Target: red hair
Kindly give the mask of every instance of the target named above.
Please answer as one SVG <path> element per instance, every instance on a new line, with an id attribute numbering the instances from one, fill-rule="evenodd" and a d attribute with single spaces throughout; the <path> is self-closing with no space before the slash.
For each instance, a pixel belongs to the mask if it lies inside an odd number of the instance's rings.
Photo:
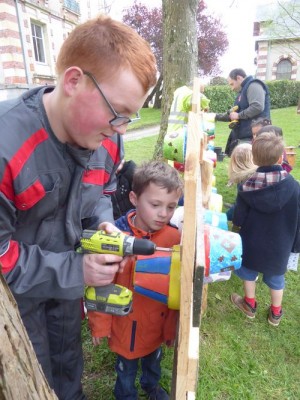
<path id="1" fill-rule="evenodd" d="M 153 54 L 148 43 L 135 31 L 130 27 L 105 15 L 101 15 L 76 27 L 64 42 L 59 53 L 56 66 L 57 72 L 60 77 L 68 67 L 75 66 L 90 72 L 101 82 L 101 78 L 109 76 L 118 71 L 120 67 L 127 67 L 131 69 L 141 83 L 146 92 L 156 84 L 156 76 L 157 72 L 155 56 Z"/>

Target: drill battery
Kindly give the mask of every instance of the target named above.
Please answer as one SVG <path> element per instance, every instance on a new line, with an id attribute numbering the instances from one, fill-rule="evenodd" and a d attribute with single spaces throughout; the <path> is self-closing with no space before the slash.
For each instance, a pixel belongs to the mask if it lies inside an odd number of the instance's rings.
<path id="1" fill-rule="evenodd" d="M 96 311 L 119 316 L 124 316 L 130 313 L 132 309 L 132 300 L 133 296 L 132 291 L 127 288 L 117 284 L 108 284 L 110 285 L 95 287 L 87 287 L 85 291 L 85 306 L 88 311 Z"/>

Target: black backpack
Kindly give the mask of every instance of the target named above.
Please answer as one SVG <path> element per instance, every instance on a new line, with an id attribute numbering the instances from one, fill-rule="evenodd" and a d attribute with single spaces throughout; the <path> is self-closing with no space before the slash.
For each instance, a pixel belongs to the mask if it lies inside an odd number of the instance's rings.
<path id="1" fill-rule="evenodd" d="M 129 201 L 129 194 L 132 189 L 132 184 L 133 176 L 136 165 L 134 161 L 130 160 L 125 162 L 122 169 L 116 174 L 117 180 L 117 188 L 115 192 L 111 196 L 113 207 L 113 214 L 115 220 L 122 216 L 126 214 L 129 210 L 134 208 L 133 204 Z"/>

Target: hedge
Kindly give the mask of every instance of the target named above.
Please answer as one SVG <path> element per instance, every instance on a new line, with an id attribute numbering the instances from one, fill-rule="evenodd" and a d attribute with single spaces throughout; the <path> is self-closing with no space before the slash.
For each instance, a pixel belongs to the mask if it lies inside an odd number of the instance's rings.
<path id="1" fill-rule="evenodd" d="M 270 94 L 271 105 L 271 109 L 283 108 L 291 106 L 296 106 L 300 98 L 300 81 L 282 80 L 278 80 L 276 81 L 269 81 L 265 82 L 269 88 Z M 229 86 L 219 85 L 209 85 L 205 87 L 204 93 L 210 100 L 210 112 L 216 112 L 221 113 L 225 112 L 231 108 L 234 102 L 236 95 Z"/>

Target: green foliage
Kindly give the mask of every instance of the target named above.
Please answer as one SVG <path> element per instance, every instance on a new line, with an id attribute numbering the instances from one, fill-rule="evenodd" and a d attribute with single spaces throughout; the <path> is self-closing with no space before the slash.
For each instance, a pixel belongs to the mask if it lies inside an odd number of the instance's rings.
<path id="1" fill-rule="evenodd" d="M 228 84 L 227 79 L 223 77 L 218 76 L 213 78 L 210 81 L 210 85 L 214 86 L 217 85 L 226 85 Z"/>
<path id="2" fill-rule="evenodd" d="M 282 80 L 266 82 L 270 92 L 271 106 L 272 109 L 283 108 L 295 105 L 297 105 L 298 101 L 300 98 L 300 81 Z"/>
<path id="3" fill-rule="evenodd" d="M 125 142 L 125 156 L 126 160 L 130 160 L 131 159 L 133 160 L 138 164 L 142 163 L 140 162 L 151 160 L 154 150 L 157 139 L 157 135 L 153 136 L 147 137 L 145 138 L 127 142 Z"/>
<path id="4" fill-rule="evenodd" d="M 147 108 L 141 108 L 140 113 L 141 119 L 128 125 L 127 131 L 148 127 L 159 124 L 160 123 L 161 115 L 161 109 Z"/>
<path id="5" fill-rule="evenodd" d="M 209 85 L 205 87 L 204 93 L 210 100 L 210 112 L 223 113 L 230 109 L 234 102 L 236 95 L 231 89 L 228 85 L 221 85 L 213 86 Z"/>
<path id="6" fill-rule="evenodd" d="M 207 311 L 202 321 L 200 347 L 200 368 L 197 395 L 197 400 L 221 400 L 225 399 L 236 400 L 256 400 L 295 399 L 300 398 L 300 389 L 297 383 L 299 372 L 298 362 L 300 354 L 299 348 L 298 325 L 300 314 L 300 299 L 297 293 L 300 280 L 299 273 L 289 271 L 286 275 L 286 288 L 283 301 L 284 315 L 281 324 L 278 328 L 271 327 L 267 322 L 267 314 L 270 301 L 269 290 L 259 277 L 257 284 L 257 292 L 258 309 L 256 319 L 251 322 L 238 310 L 231 304 L 229 298 L 231 293 L 236 292 L 242 295 L 242 285 L 240 280 L 234 276 L 227 282 L 218 282 L 209 285 Z"/>
<path id="7" fill-rule="evenodd" d="M 285 108 L 286 107 L 297 105 L 300 98 L 300 81 L 282 80 L 280 81 L 270 81 L 266 82 L 270 92 L 271 109 Z M 207 97 L 211 100 L 210 105 L 210 111 L 212 112 L 221 113 L 225 112 L 232 107 L 236 96 L 236 93 L 232 91 L 229 86 L 219 85 L 221 84 L 215 85 L 211 84 L 206 87 L 204 92 Z"/>

